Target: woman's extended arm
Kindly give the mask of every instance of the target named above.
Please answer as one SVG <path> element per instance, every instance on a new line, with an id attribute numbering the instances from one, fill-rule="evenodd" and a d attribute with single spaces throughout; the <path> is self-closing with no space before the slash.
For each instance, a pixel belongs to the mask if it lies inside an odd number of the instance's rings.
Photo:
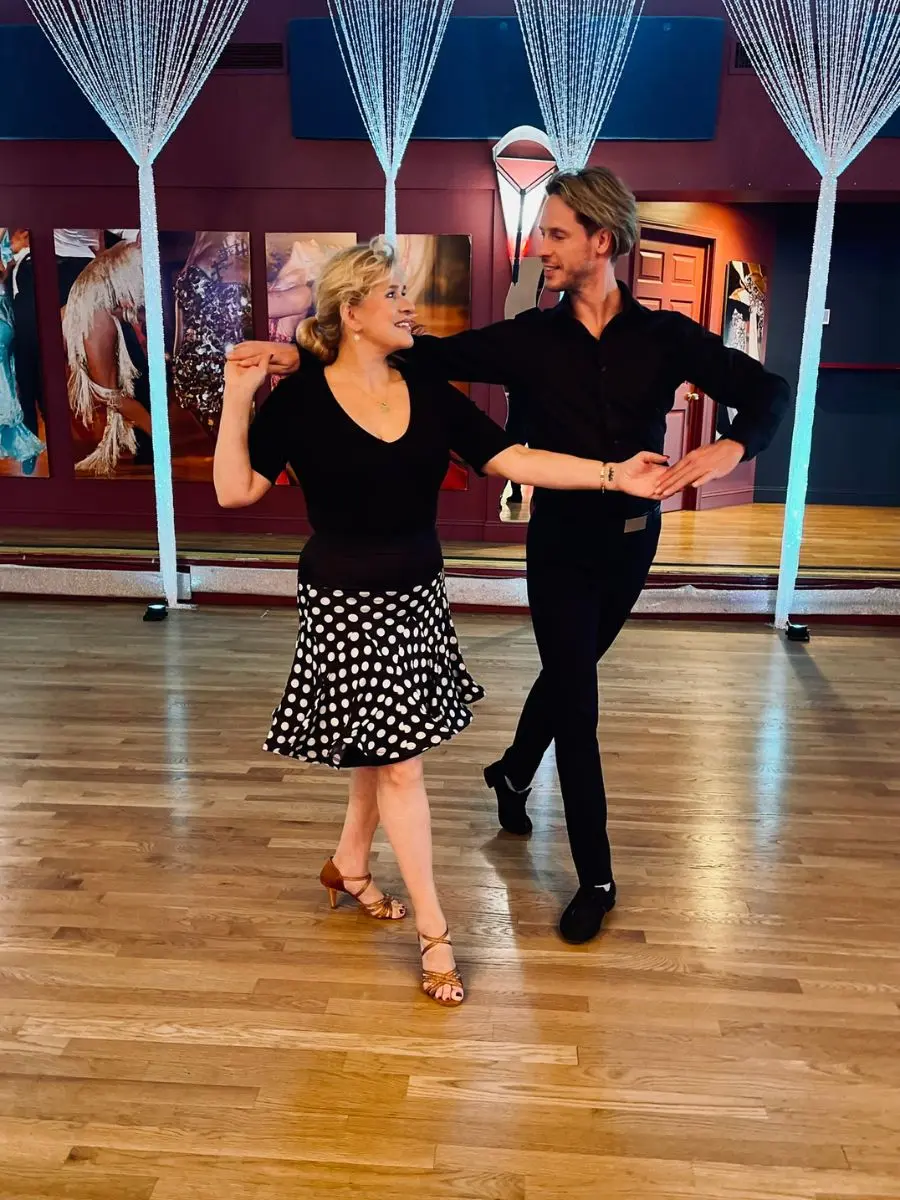
<path id="1" fill-rule="evenodd" d="M 257 366 L 248 367 L 232 362 L 226 363 L 223 407 L 214 456 L 213 475 L 217 499 L 221 507 L 234 508 L 249 506 L 260 500 L 272 486 L 272 482 L 251 467 L 248 443 L 248 435 L 255 394 L 267 377 L 268 360 L 265 356 Z"/>
<path id="2" fill-rule="evenodd" d="M 649 499 L 657 499 L 657 488 L 668 464 L 666 456 L 644 451 L 621 463 L 608 463 L 516 445 L 506 448 L 486 463 L 483 469 L 486 474 L 504 477 L 521 484 L 530 484 L 541 488 L 561 490 L 597 490 L 618 491 Z"/>

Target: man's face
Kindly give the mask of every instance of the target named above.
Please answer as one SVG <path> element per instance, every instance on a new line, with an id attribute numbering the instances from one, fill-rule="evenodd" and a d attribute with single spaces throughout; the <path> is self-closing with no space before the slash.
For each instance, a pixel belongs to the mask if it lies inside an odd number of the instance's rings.
<path id="1" fill-rule="evenodd" d="M 606 229 L 590 236 L 573 211 L 558 195 L 547 197 L 541 218 L 542 248 L 541 258 L 544 270 L 546 288 L 553 291 L 577 292 L 600 273 L 610 256 L 612 240 Z"/>
<path id="2" fill-rule="evenodd" d="M 13 229 L 10 235 L 10 245 L 14 254 L 18 254 L 20 251 L 29 247 L 29 232 L 25 229 Z"/>

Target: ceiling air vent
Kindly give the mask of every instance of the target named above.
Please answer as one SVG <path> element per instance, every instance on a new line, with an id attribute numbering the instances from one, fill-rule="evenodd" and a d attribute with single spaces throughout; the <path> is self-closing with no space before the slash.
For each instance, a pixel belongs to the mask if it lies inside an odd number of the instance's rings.
<path id="1" fill-rule="evenodd" d="M 237 72 L 276 72 L 283 71 L 285 66 L 284 44 L 280 42 L 234 42 L 228 44 L 216 64 L 215 70 Z"/>

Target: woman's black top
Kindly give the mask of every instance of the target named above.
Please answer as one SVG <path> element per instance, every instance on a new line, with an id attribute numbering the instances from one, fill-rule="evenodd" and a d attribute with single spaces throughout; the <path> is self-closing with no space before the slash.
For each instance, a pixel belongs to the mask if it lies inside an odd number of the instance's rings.
<path id="1" fill-rule="evenodd" d="M 463 394 L 449 384 L 405 366 L 401 368 L 409 392 L 410 420 L 404 435 L 390 443 L 366 431 L 345 412 L 330 389 L 323 368 L 305 356 L 302 370 L 278 384 L 251 424 L 249 438 L 251 468 L 274 483 L 289 462 L 303 490 L 314 535 L 300 557 L 300 580 L 313 586 L 394 589 L 428 582 L 442 569 L 442 556 L 435 526 L 440 489 L 449 465 L 451 451 L 478 471 L 511 443 L 504 431 Z"/>

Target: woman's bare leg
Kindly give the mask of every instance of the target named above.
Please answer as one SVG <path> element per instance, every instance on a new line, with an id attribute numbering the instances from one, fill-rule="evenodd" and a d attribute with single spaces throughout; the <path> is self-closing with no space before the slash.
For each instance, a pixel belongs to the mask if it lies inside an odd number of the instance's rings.
<path id="1" fill-rule="evenodd" d="M 379 815 L 376 792 L 377 780 L 377 768 L 362 768 L 351 769 L 348 806 L 341 837 L 333 858 L 336 867 L 345 878 L 360 879 L 370 872 L 369 862 L 372 843 L 379 821 Z M 381 899 L 384 893 L 373 883 L 360 893 L 360 883 L 350 883 L 351 890 L 359 893 L 359 899 L 368 904 Z M 405 906 L 395 901 L 394 908 L 395 916 L 405 911 Z"/>
<path id="2" fill-rule="evenodd" d="M 417 928 L 421 934 L 435 937 L 443 934 L 447 924 L 437 893 L 434 878 L 430 810 L 425 786 L 422 758 L 418 757 L 399 763 L 377 768 L 377 802 L 381 821 L 396 855 L 415 913 Z M 426 969 L 442 972 L 451 970 L 456 966 L 451 946 L 440 945 L 426 953 L 424 965 Z M 437 992 L 437 999 L 462 999 L 462 989 L 448 985 Z"/>

